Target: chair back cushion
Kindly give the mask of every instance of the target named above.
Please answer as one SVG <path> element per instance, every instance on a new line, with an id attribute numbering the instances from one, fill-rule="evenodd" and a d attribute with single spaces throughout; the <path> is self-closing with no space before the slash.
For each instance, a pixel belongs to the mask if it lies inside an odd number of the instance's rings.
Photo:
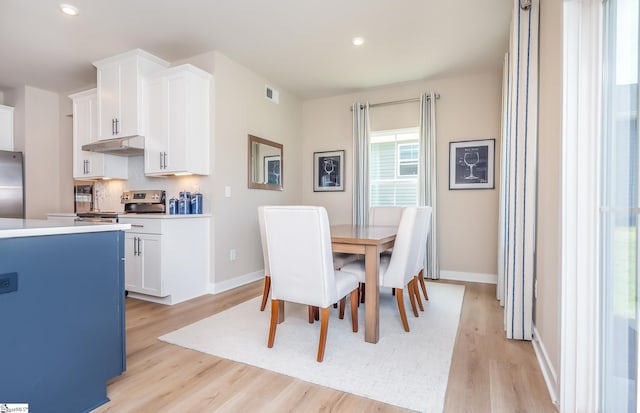
<path id="1" fill-rule="evenodd" d="M 406 207 L 403 212 L 398 229 L 389 265 L 382 277 L 382 285 L 386 287 L 403 288 L 413 278 L 419 251 L 418 244 L 422 235 L 426 230 L 428 212 L 426 207 Z"/>
<path id="2" fill-rule="evenodd" d="M 420 236 L 415 246 L 418 250 L 417 260 L 416 265 L 414 271 L 414 275 L 416 275 L 425 267 L 426 249 L 427 248 L 426 244 L 431 225 L 431 221 L 432 207 L 427 206 L 423 207 L 420 207 L 425 209 L 426 213 L 426 228 L 422 231 L 420 231 Z"/>
<path id="3" fill-rule="evenodd" d="M 400 222 L 404 208 L 405 207 L 399 206 L 378 206 L 374 207 L 369 207 L 369 215 L 368 219 L 369 225 L 386 226 L 398 226 Z"/>
<path id="4" fill-rule="evenodd" d="M 338 300 L 332 254 L 329 222 L 327 212 L 323 207 L 305 206 L 266 206 L 263 208 L 265 229 L 267 241 L 272 291 L 272 298 L 322 307 L 327 307 Z"/>
<path id="5" fill-rule="evenodd" d="M 264 271 L 265 275 L 270 275 L 270 270 L 268 252 L 268 246 L 266 238 L 264 219 L 264 207 L 259 205 L 258 210 L 258 216 L 260 233 L 261 239 L 262 249 L 264 264 Z"/>

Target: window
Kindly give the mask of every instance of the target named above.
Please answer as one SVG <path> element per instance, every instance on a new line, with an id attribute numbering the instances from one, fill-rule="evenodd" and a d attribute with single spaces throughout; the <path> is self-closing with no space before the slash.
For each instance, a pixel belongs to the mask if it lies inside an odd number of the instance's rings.
<path id="1" fill-rule="evenodd" d="M 407 206 L 414 206 L 418 204 L 419 138 L 417 128 L 408 130 L 376 132 L 370 133 L 369 192 L 370 206 L 388 206 L 392 205 Z"/>
<path id="2" fill-rule="evenodd" d="M 602 260 L 600 271 L 602 306 L 601 354 L 600 359 L 602 370 L 601 382 L 602 402 L 601 410 L 607 412 L 637 412 L 638 341 L 638 282 L 639 246 L 638 215 L 640 211 L 640 194 L 638 190 L 638 179 L 640 175 L 640 165 L 638 157 L 638 37 L 639 8 L 637 0 L 610 0 L 605 3 L 603 68 L 606 75 L 603 82 L 603 122 L 601 142 L 602 150 L 601 248 Z"/>

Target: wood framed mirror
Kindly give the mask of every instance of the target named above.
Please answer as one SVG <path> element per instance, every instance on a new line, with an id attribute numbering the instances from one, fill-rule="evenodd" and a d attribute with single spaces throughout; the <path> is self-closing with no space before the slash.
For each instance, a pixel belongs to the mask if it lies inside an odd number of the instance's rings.
<path id="1" fill-rule="evenodd" d="M 283 145 L 266 139 L 251 135 L 248 135 L 248 187 L 254 189 L 276 190 L 283 191 Z"/>

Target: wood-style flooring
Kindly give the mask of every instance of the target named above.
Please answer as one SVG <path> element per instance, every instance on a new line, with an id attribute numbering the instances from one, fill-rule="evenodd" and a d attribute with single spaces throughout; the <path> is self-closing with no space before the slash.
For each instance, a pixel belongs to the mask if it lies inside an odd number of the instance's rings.
<path id="1" fill-rule="evenodd" d="M 262 282 L 256 282 L 225 293 L 204 296 L 171 307 L 132 299 L 126 299 L 127 371 L 109 383 L 107 393 L 111 401 L 93 412 L 166 412 L 186 413 L 231 412 L 407 412 L 407 410 L 309 383 L 272 372 L 161 342 L 157 337 L 262 294 Z M 495 285 L 472 283 L 460 283 L 466 286 L 460 324 L 453 355 L 445 402 L 445 412 L 555 412 L 534 354 L 531 343 L 506 340 L 502 331 L 502 310 L 495 299 Z M 415 351 L 428 351 L 428 343 L 424 347 Z"/>

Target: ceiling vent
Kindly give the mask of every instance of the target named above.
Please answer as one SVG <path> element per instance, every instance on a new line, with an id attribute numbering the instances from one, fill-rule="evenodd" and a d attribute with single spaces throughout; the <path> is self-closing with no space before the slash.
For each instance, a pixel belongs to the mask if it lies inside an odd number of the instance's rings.
<path id="1" fill-rule="evenodd" d="M 265 85 L 265 98 L 277 104 L 279 103 L 279 92 L 273 88 L 267 85 Z"/>

